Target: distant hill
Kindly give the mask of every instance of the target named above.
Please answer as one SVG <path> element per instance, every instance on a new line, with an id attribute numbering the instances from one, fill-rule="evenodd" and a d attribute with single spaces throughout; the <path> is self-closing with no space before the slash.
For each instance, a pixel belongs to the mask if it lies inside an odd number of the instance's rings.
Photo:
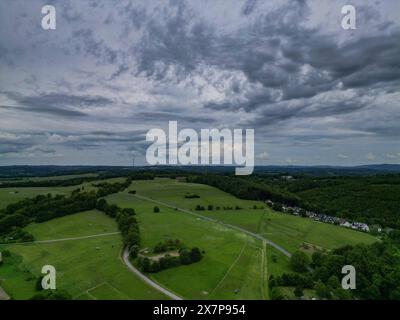
<path id="1" fill-rule="evenodd" d="M 143 170 L 187 172 L 193 172 L 228 173 L 232 173 L 235 166 L 143 166 L 141 167 L 119 166 L 46 166 L 0 166 L 0 178 L 13 178 L 49 176 L 54 176 L 71 174 L 96 173 L 106 172 L 115 173 L 125 173 L 131 171 Z M 377 164 L 373 165 L 366 165 L 346 167 L 344 166 L 256 166 L 254 172 L 261 174 L 287 174 L 291 175 L 302 174 L 320 176 L 374 175 L 381 174 L 400 173 L 400 165 L 394 164 Z"/>
<path id="2" fill-rule="evenodd" d="M 343 166 L 258 166 L 254 169 L 256 173 L 276 173 L 299 174 L 305 174 L 321 176 L 356 175 L 368 175 L 381 174 L 400 173 L 400 165 L 394 164 L 374 164 L 376 165 L 371 165 L 351 166 L 347 167 Z"/>

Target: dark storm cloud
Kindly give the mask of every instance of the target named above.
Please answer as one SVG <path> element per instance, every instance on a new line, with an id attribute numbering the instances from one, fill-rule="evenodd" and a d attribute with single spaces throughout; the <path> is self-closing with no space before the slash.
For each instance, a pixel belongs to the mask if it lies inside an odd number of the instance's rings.
<path id="1" fill-rule="evenodd" d="M 251 14 L 256 7 L 257 3 L 258 0 L 247 0 L 242 9 L 242 13 L 243 15 L 247 15 Z"/>
<path id="2" fill-rule="evenodd" d="M 68 117 L 84 117 L 88 115 L 84 113 L 79 111 L 70 110 L 62 108 L 57 108 L 42 106 L 26 107 L 28 106 L 10 106 L 0 105 L 0 108 L 17 111 L 33 113 L 40 113 L 47 114 L 55 116 Z"/>
<path id="3" fill-rule="evenodd" d="M 56 144 L 61 144 L 65 146 L 81 149 L 88 147 L 92 148 L 99 147 L 106 145 L 120 146 L 124 146 L 139 143 L 145 141 L 145 130 L 137 130 L 135 131 L 120 132 L 102 131 L 96 131 L 84 133 L 66 132 L 55 132 L 46 135 L 47 140 L 51 143 Z"/>
<path id="4" fill-rule="evenodd" d="M 202 21 L 192 23 L 193 16 L 190 14 L 189 10 L 183 1 L 178 1 L 169 3 L 173 4 L 169 10 L 162 11 L 161 18 L 158 17 L 150 19 L 146 22 L 146 28 L 138 46 L 136 50 L 138 57 L 138 73 L 144 72 L 148 75 L 160 80 L 164 78 L 166 72 L 169 66 L 174 65 L 178 67 L 182 73 L 186 74 L 196 68 L 212 49 L 211 43 L 214 39 L 212 33 L 207 24 Z M 163 65 L 157 64 L 162 61 Z"/>
<path id="5" fill-rule="evenodd" d="M 97 97 L 81 95 L 57 94 L 45 94 L 38 96 L 25 96 L 17 99 L 17 103 L 18 102 L 24 105 L 36 107 L 45 105 L 52 106 L 72 106 L 76 107 L 95 106 L 103 106 L 107 105 L 112 104 L 113 101 L 108 98 L 104 97 Z"/>
<path id="6" fill-rule="evenodd" d="M 185 5 L 179 2 L 178 10 L 164 15 L 162 19 L 148 21 L 148 29 L 138 51 L 140 59 L 139 70 L 161 80 L 168 72 L 168 66 L 174 65 L 179 72 L 191 72 L 201 63 L 243 72 L 251 82 L 262 84 L 265 92 L 245 93 L 240 99 L 215 102 L 209 101 L 204 104 L 206 109 L 233 111 L 242 109 L 248 112 L 269 104 L 284 100 L 311 98 L 320 93 L 333 90 L 340 84 L 345 88 L 363 88 L 383 82 L 399 81 L 400 77 L 400 33 L 395 31 L 378 36 L 358 38 L 354 41 L 341 45 L 331 36 L 320 33 L 318 29 L 306 28 L 302 24 L 309 14 L 309 9 L 305 1 L 296 1 L 280 7 L 264 15 L 260 15 L 251 26 L 240 30 L 235 34 L 219 35 L 200 21 L 190 24 L 191 12 Z M 355 109 L 337 106 L 332 114 L 342 111 L 346 113 Z M 256 2 L 248 1 L 244 11 L 249 13 Z M 282 118 L 290 117 L 285 107 L 282 111 Z M 271 89 L 282 90 L 282 96 L 272 93 Z M 363 10 L 361 14 L 372 16 L 371 10 Z M 311 116 L 318 116 L 318 111 L 307 113 Z M 304 65 L 309 68 L 308 73 L 304 74 Z M 323 111 L 319 114 L 323 117 L 327 113 Z M 295 111 L 292 116 L 297 116 Z"/>

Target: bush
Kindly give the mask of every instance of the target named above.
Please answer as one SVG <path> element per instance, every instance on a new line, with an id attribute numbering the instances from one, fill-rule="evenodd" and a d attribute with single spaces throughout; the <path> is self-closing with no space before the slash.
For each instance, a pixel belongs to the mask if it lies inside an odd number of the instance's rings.
<path id="1" fill-rule="evenodd" d="M 43 276 L 40 276 L 40 277 L 36 279 L 35 287 L 36 291 L 41 291 L 43 290 L 42 283 Z"/>
<path id="2" fill-rule="evenodd" d="M 194 247 L 196 248 L 192 248 L 190 252 L 190 258 L 193 264 L 194 263 L 200 261 L 202 259 L 202 255 L 199 249 L 200 248 Z"/>
<path id="3" fill-rule="evenodd" d="M 180 261 L 183 265 L 187 265 L 192 263 L 192 262 L 189 250 L 185 249 L 183 249 L 180 251 L 180 255 L 179 257 Z"/>
<path id="4" fill-rule="evenodd" d="M 185 193 L 185 198 L 192 199 L 196 198 L 200 198 L 200 196 L 196 194 L 191 194 L 187 193 L 186 195 Z"/>
<path id="5" fill-rule="evenodd" d="M 160 211 L 159 207 L 155 206 L 153 210 L 154 213 L 159 213 Z"/>
<path id="6" fill-rule="evenodd" d="M 306 272 L 307 270 L 308 265 L 310 264 L 310 260 L 309 258 L 304 252 L 300 251 L 295 251 L 297 252 L 293 253 L 290 259 L 290 266 L 292 269 L 293 270 L 297 272 Z"/>
<path id="7" fill-rule="evenodd" d="M 35 294 L 34 296 L 29 299 L 31 300 L 71 300 L 72 298 L 72 296 L 67 292 L 63 290 L 44 290 L 39 293 Z"/>
<path id="8" fill-rule="evenodd" d="M 303 291 L 302 287 L 298 286 L 294 289 L 294 294 L 295 296 L 300 298 L 301 297 L 303 296 Z"/>

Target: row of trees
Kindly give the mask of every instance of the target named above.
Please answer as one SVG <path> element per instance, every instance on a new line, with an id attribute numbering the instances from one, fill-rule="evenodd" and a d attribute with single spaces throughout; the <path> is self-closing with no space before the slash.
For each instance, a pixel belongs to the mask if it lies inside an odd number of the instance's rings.
<path id="1" fill-rule="evenodd" d="M 75 178 L 67 179 L 45 180 L 33 181 L 34 180 L 11 181 L 0 182 L 0 188 L 9 188 L 32 187 L 65 187 L 79 185 L 85 182 L 93 181 L 99 178 L 96 177 L 79 177 Z"/>
<path id="2" fill-rule="evenodd" d="M 188 199 L 191 199 L 200 198 L 200 196 L 196 194 L 186 193 L 184 197 Z"/>
<path id="3" fill-rule="evenodd" d="M 221 207 L 219 206 L 215 206 L 211 204 L 210 203 L 207 207 L 200 205 L 196 205 L 195 210 L 198 211 L 203 211 L 207 210 L 210 211 L 217 210 L 217 211 L 222 209 L 223 210 L 241 210 L 242 208 L 238 206 L 237 205 L 233 207 L 234 206 L 225 206 Z"/>
<path id="4" fill-rule="evenodd" d="M 134 209 L 130 208 L 121 208 L 114 204 L 108 204 L 105 199 L 100 199 L 97 201 L 96 208 L 97 210 L 102 211 L 109 216 L 116 219 L 119 229 L 123 238 L 124 246 L 128 247 L 131 257 L 134 258 L 136 257 L 139 251 L 140 245 L 140 234 L 138 222 L 135 216 L 136 214 Z"/>
<path id="5" fill-rule="evenodd" d="M 106 182 L 95 184 L 93 185 L 98 188 L 97 193 L 97 197 L 99 198 L 107 196 L 107 195 L 117 193 L 122 191 L 129 187 L 132 181 L 131 178 L 127 178 L 125 182 L 120 182 L 110 183 Z"/>

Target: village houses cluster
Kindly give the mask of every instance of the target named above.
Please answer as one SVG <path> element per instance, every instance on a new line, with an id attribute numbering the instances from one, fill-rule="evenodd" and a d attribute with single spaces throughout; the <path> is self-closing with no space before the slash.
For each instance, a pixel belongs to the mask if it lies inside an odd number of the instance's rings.
<path id="1" fill-rule="evenodd" d="M 370 232 L 370 229 L 368 225 L 364 223 L 352 221 L 352 222 L 342 218 L 331 216 L 325 214 L 321 214 L 305 210 L 299 207 L 295 207 L 284 205 L 282 205 L 282 210 L 280 211 L 287 213 L 298 216 L 303 212 L 306 217 L 320 222 L 329 223 L 357 230 L 366 232 Z M 268 206 L 273 207 L 275 203 L 271 200 L 267 200 L 266 203 Z"/>

